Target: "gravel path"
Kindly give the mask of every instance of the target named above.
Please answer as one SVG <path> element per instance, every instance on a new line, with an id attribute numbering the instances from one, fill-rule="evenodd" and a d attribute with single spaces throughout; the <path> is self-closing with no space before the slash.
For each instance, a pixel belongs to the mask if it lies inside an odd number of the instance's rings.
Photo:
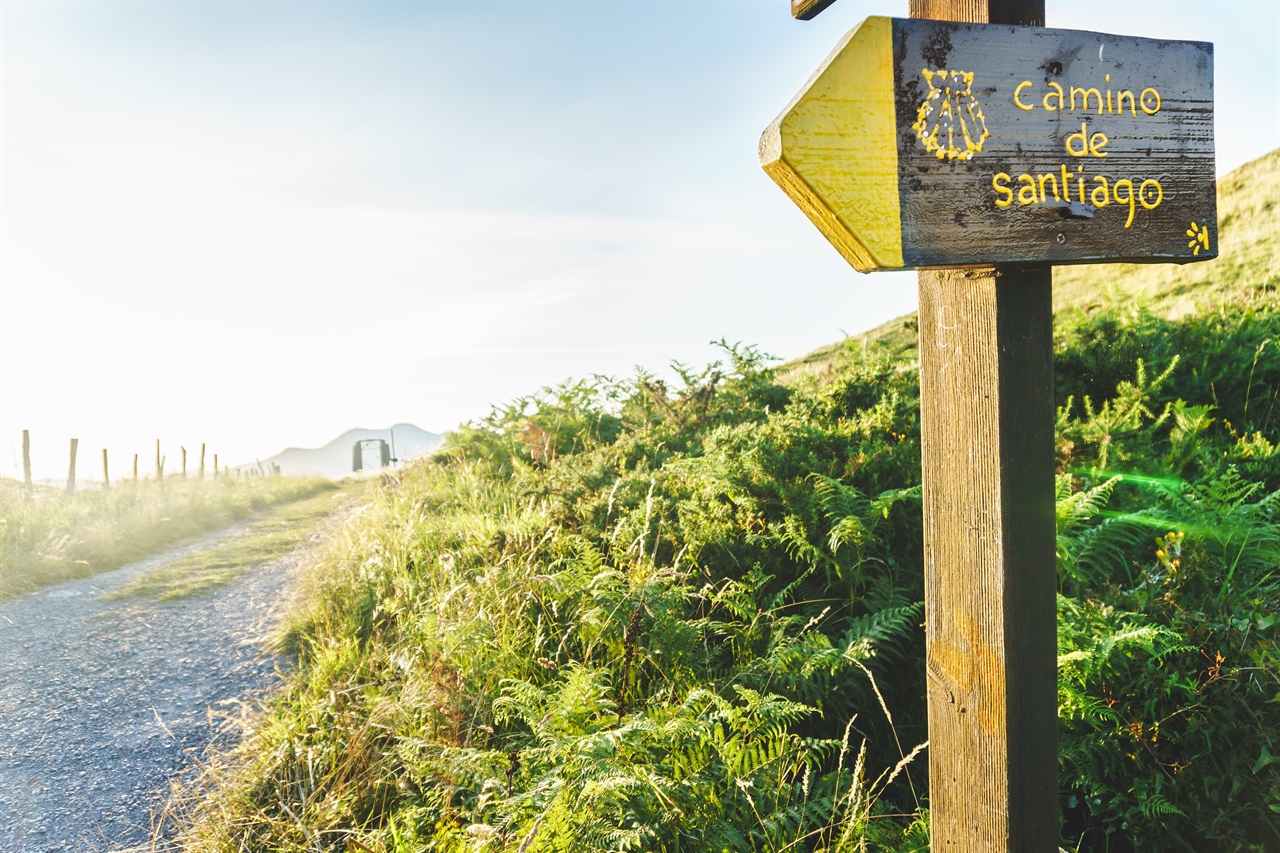
<path id="1" fill-rule="evenodd" d="M 164 802 L 170 778 L 184 770 L 219 734 L 210 712 L 230 710 L 227 705 L 275 682 L 276 660 L 262 651 L 261 637 L 279 616 L 293 563 L 289 560 L 258 567 L 232 584 L 207 596 L 165 603 L 145 599 L 103 600 L 133 577 L 183 553 L 213 546 L 245 531 L 243 524 L 156 558 L 114 571 L 0 602 L 0 850 L 21 853 L 40 851 L 100 851 L 147 841 L 152 810 Z"/>

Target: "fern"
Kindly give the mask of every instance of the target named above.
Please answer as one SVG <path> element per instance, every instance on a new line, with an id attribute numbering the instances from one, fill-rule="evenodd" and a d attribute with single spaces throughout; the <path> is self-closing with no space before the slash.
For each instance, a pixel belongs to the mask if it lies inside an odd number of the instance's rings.
<path id="1" fill-rule="evenodd" d="M 923 612 L 923 601 L 887 608 L 851 620 L 848 629 L 842 638 L 843 656 L 851 660 L 858 660 L 873 656 L 879 656 L 890 662 L 905 660 L 912 652 L 911 644 L 921 636 Z"/>
<path id="2" fill-rule="evenodd" d="M 1178 815 L 1186 818 L 1186 815 L 1161 794 L 1155 793 L 1141 800 L 1140 807 L 1142 814 L 1149 819 L 1162 815 Z"/>
<path id="3" fill-rule="evenodd" d="M 285 685 L 230 757 L 217 757 L 186 835 L 189 849 L 303 850 L 320 847 L 452 853 L 628 851 L 910 852 L 928 849 L 927 790 L 921 768 L 927 735 L 923 649 L 923 547 L 919 495 L 919 389 L 915 364 L 874 346 L 845 348 L 827 374 L 778 380 L 757 350 L 726 344 L 722 363 L 617 381 L 600 378 L 568 383 L 516 401 L 451 434 L 442 452 L 370 491 L 369 507 L 316 558 L 288 628 L 301 657 Z M 1063 319 L 1054 360 L 1064 398 L 1057 414 L 1058 687 L 1064 850 L 1266 850 L 1280 842 L 1280 762 L 1272 762 L 1280 686 L 1280 457 L 1268 389 L 1280 386 L 1280 328 L 1280 309 L 1208 313 L 1172 323 L 1129 306 Z"/>

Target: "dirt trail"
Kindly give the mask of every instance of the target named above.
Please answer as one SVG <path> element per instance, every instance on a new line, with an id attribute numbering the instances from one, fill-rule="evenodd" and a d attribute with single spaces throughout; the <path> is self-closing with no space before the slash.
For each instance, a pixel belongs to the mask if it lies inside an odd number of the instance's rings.
<path id="1" fill-rule="evenodd" d="M 163 802 L 170 778 L 192 767 L 193 761 L 218 735 L 210 715 L 273 684 L 277 661 L 263 651 L 262 638 L 280 615 L 295 558 L 258 566 L 230 585 L 204 596 L 168 602 L 139 598 L 111 600 L 106 597 L 133 578 L 182 554 L 217 546 L 245 532 L 244 524 L 163 555 L 116 571 L 44 589 L 0 603 L 0 850 L 22 853 L 41 851 L 99 851 L 146 842 L 153 810 Z"/>

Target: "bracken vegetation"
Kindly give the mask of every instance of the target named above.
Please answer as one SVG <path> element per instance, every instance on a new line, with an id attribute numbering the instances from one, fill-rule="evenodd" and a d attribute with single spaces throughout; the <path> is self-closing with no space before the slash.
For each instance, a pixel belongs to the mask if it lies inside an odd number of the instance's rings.
<path id="1" fill-rule="evenodd" d="M 263 508 L 294 501 L 334 487 L 328 480 L 270 478 L 201 480 L 175 477 L 163 480 L 122 481 L 107 489 L 84 489 L 69 497 L 60 489 L 37 487 L 29 494 L 18 480 L 0 479 L 0 597 L 112 569 L 160 553 L 183 540 L 227 526 Z"/>
<path id="2" fill-rule="evenodd" d="M 676 388 L 645 373 L 623 383 L 599 379 L 549 389 L 450 435 L 443 451 L 385 482 L 312 564 L 282 640 L 299 666 L 264 710 L 241 719 L 246 738 L 176 798 L 167 823 L 187 850 L 376 851 L 922 851 L 929 845 L 923 660 L 918 378 L 914 363 L 893 348 L 852 344 L 822 374 L 797 374 L 783 384 L 755 349 L 726 345 L 724 364 L 678 371 Z M 1064 848 L 1093 851 L 1266 851 L 1280 848 L 1280 452 L 1274 442 L 1280 427 L 1280 303 L 1263 290 L 1247 301 L 1173 322 L 1129 306 L 1061 317 L 1057 338 L 1061 781 Z"/>

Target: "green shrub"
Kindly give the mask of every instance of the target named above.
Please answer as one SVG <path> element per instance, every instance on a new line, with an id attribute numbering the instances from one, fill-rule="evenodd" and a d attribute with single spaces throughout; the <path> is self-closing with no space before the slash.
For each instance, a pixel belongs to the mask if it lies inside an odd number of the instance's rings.
<path id="1" fill-rule="evenodd" d="M 727 347 L 727 364 L 682 371 L 676 389 L 644 374 L 622 384 L 599 379 L 550 389 L 452 434 L 441 452 L 388 484 L 313 566 L 285 637 L 300 666 L 237 750 L 214 761 L 180 821 L 189 850 L 659 850 L 926 850 L 928 829 L 923 660 L 918 378 L 912 364 L 853 346 L 836 374 L 780 386 L 755 349 Z M 1256 404 L 1280 381 L 1272 351 L 1257 340 L 1280 314 L 1262 306 L 1234 336 L 1204 317 L 1166 326 L 1139 312 L 1078 316 L 1059 333 L 1059 536 L 1063 845 L 1078 850 L 1266 850 L 1280 843 L 1277 644 L 1276 429 Z M 1114 370 L 1109 386 L 1089 385 L 1102 369 Z M 1250 364 L 1253 383 L 1234 374 Z"/>

